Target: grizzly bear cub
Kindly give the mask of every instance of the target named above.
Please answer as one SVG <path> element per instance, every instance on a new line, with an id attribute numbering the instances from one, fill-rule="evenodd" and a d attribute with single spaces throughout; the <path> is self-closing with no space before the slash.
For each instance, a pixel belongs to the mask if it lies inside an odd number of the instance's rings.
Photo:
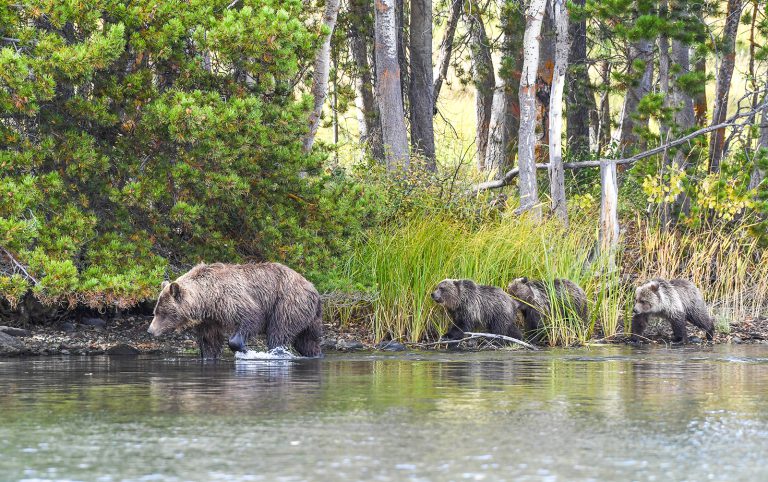
<path id="1" fill-rule="evenodd" d="M 519 302 L 524 319 L 526 336 L 536 343 L 540 342 L 544 337 L 544 327 L 542 323 L 543 317 L 549 317 L 553 315 L 553 310 L 564 311 L 560 315 L 570 319 L 574 314 L 581 323 L 588 323 L 588 311 L 586 294 L 578 285 L 567 279 L 555 279 L 551 285 L 544 282 L 523 277 L 514 279 L 507 287 L 507 292 L 513 298 Z M 551 306 L 551 300 L 557 300 L 555 307 Z M 553 287 L 554 293 L 549 292 Z"/>
<path id="2" fill-rule="evenodd" d="M 457 280 L 447 279 L 439 283 L 431 296 L 435 302 L 445 307 L 453 323 L 449 331 L 444 335 L 443 339 L 452 340 L 461 339 L 466 331 L 471 331 L 478 325 L 484 325 L 493 334 L 504 335 L 520 340 L 522 335 L 517 325 L 517 319 L 519 308 L 518 304 L 501 289 L 491 286 L 479 285 L 468 279 Z"/>
<path id="3" fill-rule="evenodd" d="M 246 351 L 248 336 L 265 333 L 268 349 L 292 345 L 301 356 L 314 357 L 321 355 L 322 313 L 320 295 L 311 283 L 295 271 L 278 263 L 244 264 L 198 264 L 172 283 L 164 283 L 148 331 L 151 335 L 158 336 L 168 331 L 194 327 L 202 358 L 218 358 L 221 354 L 226 334 L 235 331 L 228 344 L 233 351 Z"/>
<path id="4" fill-rule="evenodd" d="M 708 311 L 707 306 L 699 289 L 692 283 L 686 280 L 676 279 L 668 281 L 664 279 L 655 278 L 636 288 L 632 322 L 632 342 L 638 342 L 646 327 L 648 319 L 652 317 L 664 318 L 670 322 L 673 332 L 673 343 L 687 343 L 688 339 L 686 327 L 686 320 L 705 331 L 707 340 L 712 340 L 714 335 L 714 322 Z"/>

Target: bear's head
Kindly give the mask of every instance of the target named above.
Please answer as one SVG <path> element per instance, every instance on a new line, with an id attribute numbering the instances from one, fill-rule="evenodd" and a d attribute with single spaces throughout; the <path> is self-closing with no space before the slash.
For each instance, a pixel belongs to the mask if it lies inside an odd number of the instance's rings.
<path id="1" fill-rule="evenodd" d="M 654 280 L 646 283 L 636 288 L 635 295 L 635 303 L 633 309 L 633 314 L 651 314 L 657 312 L 659 308 L 664 304 L 660 292 L 661 285 L 658 281 Z"/>
<path id="2" fill-rule="evenodd" d="M 508 284 L 507 293 L 514 299 L 524 305 L 529 305 L 533 303 L 535 295 L 532 287 L 530 286 L 528 278 L 525 277 L 521 278 L 517 278 Z"/>
<path id="3" fill-rule="evenodd" d="M 435 302 L 444 306 L 450 310 L 454 310 L 458 307 L 460 299 L 460 280 L 450 279 L 445 279 L 439 283 L 431 295 L 432 298 Z"/>
<path id="4" fill-rule="evenodd" d="M 148 333 L 157 336 L 172 330 L 179 330 L 185 327 L 189 322 L 189 318 L 184 314 L 185 310 L 183 304 L 185 295 L 184 290 L 177 282 L 166 282 L 162 283 L 162 288 L 154 312 L 154 317 L 148 329 Z"/>

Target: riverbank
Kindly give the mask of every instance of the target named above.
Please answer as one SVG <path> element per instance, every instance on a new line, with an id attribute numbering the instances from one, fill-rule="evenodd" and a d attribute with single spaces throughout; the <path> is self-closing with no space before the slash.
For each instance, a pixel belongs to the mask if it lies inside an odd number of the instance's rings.
<path id="1" fill-rule="evenodd" d="M 100 318 L 86 318 L 78 321 L 70 320 L 48 326 L 32 326 L 24 328 L 9 326 L 0 326 L 0 356 L 94 355 L 107 354 L 120 355 L 143 354 L 166 354 L 170 355 L 197 354 L 197 346 L 192 331 L 172 333 L 156 338 L 146 332 L 152 316 L 117 316 L 108 320 Z M 398 343 L 376 343 L 371 332 L 364 323 L 347 323 L 327 322 L 324 326 L 324 337 L 322 345 L 324 351 L 348 351 L 382 349 L 393 351 L 405 349 L 405 345 Z M 728 333 L 717 332 L 714 344 L 768 344 L 768 318 L 759 318 L 730 323 Z M 649 343 L 658 344 L 668 343 L 671 335 L 668 325 L 661 323 L 653 323 L 646 332 Z M 251 348 L 264 349 L 262 338 L 251 339 Z M 624 343 L 624 337 L 619 335 L 606 340 L 595 340 L 609 343 Z M 692 330 L 690 335 L 694 336 L 698 333 Z"/>

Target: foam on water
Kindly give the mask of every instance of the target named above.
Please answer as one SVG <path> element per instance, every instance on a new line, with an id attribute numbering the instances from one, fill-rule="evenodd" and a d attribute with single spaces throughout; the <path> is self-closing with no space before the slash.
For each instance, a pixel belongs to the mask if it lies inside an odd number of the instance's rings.
<path id="1" fill-rule="evenodd" d="M 266 352 L 250 350 L 244 353 L 242 352 L 235 352 L 235 360 L 287 360 L 299 358 L 284 347 L 277 347 Z"/>

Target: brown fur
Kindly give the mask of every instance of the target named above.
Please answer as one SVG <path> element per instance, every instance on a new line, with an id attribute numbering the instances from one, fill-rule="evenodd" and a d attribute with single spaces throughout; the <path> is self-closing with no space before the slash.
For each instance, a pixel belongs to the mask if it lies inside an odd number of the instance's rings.
<path id="1" fill-rule="evenodd" d="M 707 306 L 700 291 L 690 281 L 679 279 L 667 280 L 655 278 L 636 288 L 635 303 L 633 310 L 632 329 L 632 340 L 637 342 L 644 332 L 649 318 L 654 317 L 664 318 L 671 323 L 674 336 L 673 342 L 682 343 L 687 343 L 688 339 L 686 327 L 686 320 L 705 331 L 708 340 L 712 340 L 714 333 L 714 321 L 708 312 Z"/>
<path id="2" fill-rule="evenodd" d="M 235 331 L 228 343 L 233 350 L 244 351 L 249 335 L 266 334 L 268 349 L 291 345 L 303 356 L 317 356 L 321 354 L 319 344 L 322 331 L 321 304 L 319 293 L 312 284 L 295 271 L 278 263 L 246 264 L 242 265 L 217 263 L 209 265 L 199 264 L 173 282 L 163 284 L 148 332 L 156 336 L 168 331 L 194 327 L 202 358 L 216 358 L 220 356 L 226 334 Z"/>
<path id="3" fill-rule="evenodd" d="M 554 294 L 549 293 L 551 286 L 545 282 L 523 278 L 517 278 L 508 284 L 507 293 L 519 302 L 524 319 L 526 336 L 534 342 L 540 342 L 544 336 L 544 327 L 542 323 L 543 317 L 549 317 L 553 315 L 553 310 L 563 311 L 562 316 L 576 315 L 583 324 L 588 322 L 588 310 L 585 292 L 576 284 L 566 279 L 555 279 L 552 284 L 554 288 Z M 550 306 L 553 298 L 558 300 L 554 307 Z"/>
<path id="4" fill-rule="evenodd" d="M 443 338 L 455 340 L 462 338 L 465 331 L 471 331 L 478 325 L 486 326 L 490 333 L 508 336 L 519 339 L 523 336 L 517 326 L 517 319 L 519 308 L 518 304 L 501 289 L 493 286 L 478 285 L 471 280 L 459 280 L 447 279 L 440 282 L 431 296 L 435 302 L 444 306 L 453 321 L 453 325 Z"/>

